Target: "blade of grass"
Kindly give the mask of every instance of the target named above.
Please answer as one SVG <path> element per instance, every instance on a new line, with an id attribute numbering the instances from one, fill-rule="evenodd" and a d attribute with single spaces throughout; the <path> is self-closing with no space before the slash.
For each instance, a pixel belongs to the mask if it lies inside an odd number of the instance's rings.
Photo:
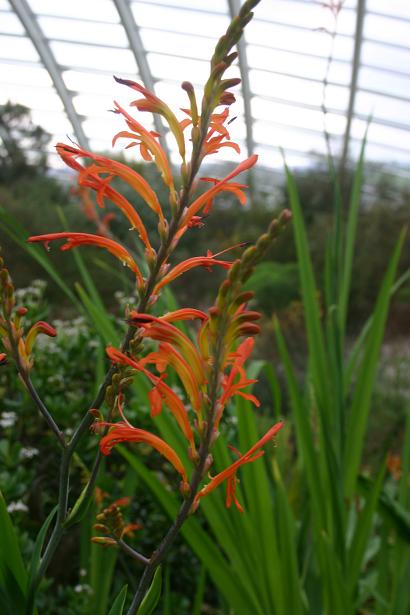
<path id="1" fill-rule="evenodd" d="M 392 288 L 406 232 L 402 231 L 393 253 L 378 296 L 374 313 L 372 325 L 366 342 L 363 359 L 358 374 L 347 424 L 345 468 L 345 495 L 350 498 L 353 494 L 360 465 L 364 439 L 374 382 L 376 375 L 378 360 L 386 322 Z"/>
<path id="2" fill-rule="evenodd" d="M 27 239 L 29 235 L 28 231 L 3 209 L 0 206 L 0 227 L 14 240 L 16 244 L 31 256 L 35 260 L 36 260 L 60 288 L 78 310 L 81 311 L 81 305 L 75 295 L 65 282 L 51 262 L 43 248 L 37 245 L 31 244 L 27 244 Z"/>
<path id="3" fill-rule="evenodd" d="M 358 518 L 348 555 L 349 564 L 348 571 L 348 584 L 353 601 L 355 598 L 355 592 L 357 591 L 361 568 L 365 553 L 374 523 L 374 517 L 383 483 L 386 467 L 385 459 L 380 466 L 376 479 L 371 489 L 368 494 L 365 505 Z"/>
<path id="4" fill-rule="evenodd" d="M 20 550 L 16 533 L 10 518 L 4 498 L 0 490 L 0 516 L 1 538 L 0 561 L 0 585 L 7 585 L 4 576 L 4 572 L 7 568 L 11 576 L 13 577 L 23 593 L 25 593 L 27 582 L 27 573 L 23 561 Z"/>
<path id="5" fill-rule="evenodd" d="M 339 302 L 340 328 L 343 335 L 346 325 L 347 311 L 350 289 L 353 264 L 354 250 L 356 239 L 358 218 L 360 206 L 361 192 L 363 181 L 365 152 L 368 126 L 362 142 L 360 154 L 354 177 L 353 185 L 349 203 L 344 254 L 344 259 Z"/>

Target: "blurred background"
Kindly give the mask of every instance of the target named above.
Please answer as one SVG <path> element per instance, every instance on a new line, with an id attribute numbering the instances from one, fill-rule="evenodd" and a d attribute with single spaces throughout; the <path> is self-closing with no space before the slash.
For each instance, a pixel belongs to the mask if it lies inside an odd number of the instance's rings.
<path id="1" fill-rule="evenodd" d="M 167 102 L 174 110 L 188 105 L 180 82 L 190 80 L 199 94 L 209 72 L 209 60 L 217 40 L 241 6 L 239 0 L 0 0 L 0 245 L 23 304 L 31 307 L 31 319 L 46 318 L 61 330 L 56 346 L 46 343 L 37 364 L 37 379 L 49 402 L 66 425 L 80 416 L 101 371 L 104 330 L 84 298 L 84 264 L 111 322 L 121 329 L 125 304 L 134 302 L 134 289 L 126 272 L 98 250 L 85 248 L 80 266 L 77 257 L 54 248 L 49 255 L 25 244 L 27 236 L 64 230 L 95 232 L 103 214 L 114 213 L 108 229 L 123 242 L 130 242 L 127 226 L 110 204 L 102 214 L 76 188 L 75 178 L 58 157 L 53 146 L 61 140 L 126 161 L 148 179 L 165 203 L 167 199 L 154 168 L 140 160 L 134 148 L 124 153 L 120 142 L 111 147 L 112 136 L 124 128 L 120 118 L 109 111 L 115 99 L 125 108 L 137 96 L 114 81 L 113 75 L 138 81 Z M 410 9 L 408 0 L 327 0 L 261 0 L 238 48 L 239 58 L 230 75 L 243 79 L 230 110 L 232 140 L 241 146 L 241 157 L 228 147 L 217 153 L 202 174 L 221 177 L 243 158 L 258 153 L 258 166 L 242 180 L 248 184 L 248 202 L 243 208 L 228 195 L 219 197 L 203 228 L 192 230 L 181 243 L 178 260 L 221 250 L 241 241 L 252 241 L 265 230 L 275 213 L 289 205 L 284 172 L 284 158 L 293 172 L 299 195 L 316 279 L 319 304 L 324 304 L 326 248 L 335 222 L 335 175 L 340 189 L 341 219 L 344 224 L 364 136 L 368 129 L 347 321 L 347 348 L 371 315 L 387 264 L 401 229 L 410 222 Z M 52 504 L 56 477 L 50 471 L 52 448 L 35 473 L 28 461 L 50 442 L 41 425 L 31 419 L 31 407 L 10 368 L 1 374 L 0 487 L 21 530 L 22 549 L 28 558 L 33 549 L 33 535 Z M 299 276 L 300 261 L 292 227 L 287 228 L 248 282 L 256 294 L 254 307 L 263 313 L 263 334 L 258 341 L 257 358 L 278 366 L 278 352 L 274 344 L 273 317 L 278 316 L 300 381 L 307 371 L 308 344 L 304 322 L 304 305 Z M 405 409 L 409 402 L 410 333 L 410 285 L 408 276 L 393 295 L 375 384 L 364 458 L 371 468 L 383 448 L 397 453 L 402 446 Z M 95 557 L 92 575 L 89 570 L 90 553 L 84 545 L 79 555 L 72 537 L 62 546 L 64 558 L 72 558 L 73 566 L 55 566 L 51 572 L 54 595 L 42 594 L 43 613 L 87 614 L 89 591 L 97 591 L 98 573 Z M 211 304 L 222 274 L 196 270 L 177 280 L 161 306 L 190 305 L 205 309 Z M 197 586 L 186 589 L 192 571 L 201 576 L 203 569 L 181 539 L 169 572 L 173 592 L 171 613 L 189 613 Z M 150 494 L 142 488 L 133 510 L 148 530 L 142 539 L 147 550 L 155 544 L 158 523 L 165 519 Z M 177 147 L 160 119 L 140 113 L 142 124 L 163 134 L 171 160 L 178 165 Z M 228 613 L 211 582 L 203 591 L 203 613 Z M 151 233 L 155 234 L 155 221 L 126 185 L 119 188 L 140 211 Z M 258 393 L 265 404 L 264 417 L 270 416 L 272 403 L 268 379 L 261 378 Z M 410 242 L 406 238 L 396 276 L 406 276 L 410 265 Z M 103 477 L 103 487 L 122 495 L 114 478 Z M 121 556 L 119 565 L 121 579 L 133 578 Z M 117 459 L 111 470 L 124 481 L 124 467 Z M 285 388 L 283 371 L 277 367 L 278 390 Z M 282 412 L 288 413 L 287 392 L 283 393 Z M 92 611 L 103 615 L 106 602 Z M 85 447 L 84 459 L 91 459 L 92 450 Z M 78 578 L 78 558 L 85 573 Z M 161 473 L 155 458 L 151 469 Z M 89 296 L 98 308 L 97 296 Z M 88 534 L 78 538 L 87 544 Z"/>

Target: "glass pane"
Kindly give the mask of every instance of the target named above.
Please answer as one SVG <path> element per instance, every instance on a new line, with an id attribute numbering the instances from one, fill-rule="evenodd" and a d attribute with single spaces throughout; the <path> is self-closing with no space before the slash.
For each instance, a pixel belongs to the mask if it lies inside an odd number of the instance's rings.
<path id="1" fill-rule="evenodd" d="M 293 0 L 275 0 L 275 2 L 262 2 L 255 10 L 257 19 L 261 19 L 269 21 L 298 26 L 311 30 L 324 29 L 328 31 L 333 31 L 335 24 L 333 15 L 325 3 L 307 2 L 296 2 Z M 348 9 L 342 9 L 339 15 L 337 23 L 339 32 L 343 34 L 353 35 L 355 28 L 355 12 Z"/>
<path id="2" fill-rule="evenodd" d="M 35 14 L 65 17 L 69 17 L 87 19 L 113 23 L 119 22 L 119 17 L 113 2 L 109 0 L 71 0 L 68 2 L 64 2 L 53 0 L 29 0 L 29 4 Z"/>
<path id="3" fill-rule="evenodd" d="M 361 57 L 361 63 L 382 68 L 402 71 L 410 75 L 410 51 L 372 42 L 364 41 L 362 46 Z"/>
<path id="4" fill-rule="evenodd" d="M 391 98 L 363 92 L 359 90 L 356 95 L 355 104 L 355 113 L 363 115 L 367 117 L 371 115 L 377 118 L 388 120 L 393 120 L 400 123 L 410 124 L 410 104 L 403 101 L 397 100 Z"/>
<path id="5" fill-rule="evenodd" d="M 398 17 L 410 19 L 410 3 L 406 0 L 388 0 L 388 2 L 385 0 L 367 0 L 366 6 L 368 11 L 381 12 L 379 13 L 390 14 Z"/>
<path id="6" fill-rule="evenodd" d="M 0 95 L 3 101 L 10 100 L 26 105 L 30 108 L 37 109 L 55 111 L 63 111 L 63 106 L 61 100 L 54 90 L 50 88 L 33 88 L 29 86 L 20 85 L 10 85 L 6 88 L 2 88 L 0 91 Z"/>
<path id="7" fill-rule="evenodd" d="M 191 81 L 195 83 L 205 83 L 209 75 L 209 62 L 202 62 L 198 60 L 194 60 L 150 53 L 148 56 L 148 61 L 154 78 L 185 81 L 184 80 Z"/>
<path id="8" fill-rule="evenodd" d="M 80 19 L 74 21 L 61 18 L 49 17 L 39 17 L 39 24 L 47 38 L 52 39 L 60 39 L 70 41 L 74 41 L 99 44 L 103 45 L 107 44 L 120 47 L 128 47 L 128 41 L 125 33 L 121 25 L 117 24 L 97 23 L 93 23 L 91 27 L 89 22 Z"/>
<path id="9" fill-rule="evenodd" d="M 193 4 L 192 0 L 171 0 L 167 3 L 166 0 L 144 0 L 144 4 L 149 4 L 156 5 L 162 9 L 166 4 L 181 8 L 201 10 L 205 10 L 211 12 L 226 14 L 228 10 L 227 3 L 223 0 L 196 0 L 195 5 Z"/>
<path id="10" fill-rule="evenodd" d="M 19 19 L 12 13 L 2 12 L 0 15 L 0 31 L 5 34 L 24 34 L 25 31 Z"/>
<path id="11" fill-rule="evenodd" d="M 0 59 L 3 58 L 33 62 L 38 62 L 39 57 L 32 43 L 28 38 L 24 38 L 0 35 Z"/>
<path id="12" fill-rule="evenodd" d="M 136 22 L 140 27 L 155 28 L 162 28 L 177 32 L 188 32 L 192 35 L 209 35 L 211 33 L 217 37 L 224 32 L 229 24 L 229 18 L 222 15 L 204 13 L 199 13 L 194 10 L 187 10 L 174 8 L 164 5 L 160 9 L 156 6 L 143 2 L 132 2 L 131 5 Z"/>
<path id="13" fill-rule="evenodd" d="M 136 74 L 137 70 L 135 60 L 131 51 L 126 49 L 111 49 L 99 47 L 100 48 L 79 44 L 60 42 L 51 42 L 50 45 L 58 63 L 66 67 L 82 67 L 93 68 L 98 71 L 111 72 L 115 74 L 120 74 L 123 72 Z"/>
<path id="14" fill-rule="evenodd" d="M 12 63 L 0 62 L 0 82 L 2 83 L 2 87 L 6 87 L 11 84 L 18 85 L 24 85 L 39 88 L 46 86 L 52 86 L 52 80 L 47 71 L 41 65 L 35 66 L 36 65 L 29 66 L 22 64 L 21 65 Z"/>
<path id="15" fill-rule="evenodd" d="M 393 73 L 373 68 L 361 67 L 359 74 L 359 86 L 361 89 L 372 90 L 378 92 L 385 92 L 391 95 L 394 95 L 405 98 L 410 98 L 410 75 L 407 77 L 402 77 Z"/>
<path id="16" fill-rule="evenodd" d="M 247 47 L 247 54 L 249 65 L 253 68 L 289 73 L 298 76 L 303 76 L 318 80 L 322 80 L 325 76 L 327 63 L 327 58 L 323 57 L 314 57 L 307 55 L 262 47 L 256 45 Z M 334 61 L 331 66 L 331 74 L 328 79 L 347 85 L 350 81 L 351 75 L 351 68 L 349 63 L 345 63 Z"/>
<path id="17" fill-rule="evenodd" d="M 388 18 L 371 14 L 367 14 L 364 24 L 364 38 L 401 45 L 410 48 L 409 41 L 409 24 L 403 21 Z"/>
<path id="18" fill-rule="evenodd" d="M 269 97 L 270 93 L 274 98 L 277 93 L 281 97 L 291 101 L 300 102 L 303 95 L 303 100 L 306 104 L 320 106 L 323 101 L 323 84 L 320 82 L 315 82 L 283 75 L 272 74 L 265 71 L 260 71 L 250 70 L 250 77 L 251 88 L 254 93 Z M 326 100 L 329 107 L 339 110 L 345 110 L 347 106 L 349 91 L 347 88 L 336 86 L 328 86 L 326 89 Z"/>
<path id="19" fill-rule="evenodd" d="M 312 54 L 321 57 L 328 57 L 331 47 L 331 37 L 327 33 L 320 31 L 296 29 L 290 26 L 286 26 L 274 24 L 268 24 L 255 18 L 247 27 L 246 34 L 246 41 L 255 45 L 271 46 L 291 51 L 297 51 L 303 54 L 307 50 Z M 334 52 L 333 57 L 336 59 L 346 60 L 350 61 L 353 53 L 353 38 L 347 37 L 337 36 L 335 40 Z"/>
<path id="20" fill-rule="evenodd" d="M 149 51 L 161 53 L 168 53 L 173 52 L 188 57 L 201 59 L 208 62 L 213 52 L 216 42 L 216 38 L 198 37 L 190 36 L 189 34 L 175 33 L 162 30 L 141 28 L 140 33 L 145 48 Z"/>

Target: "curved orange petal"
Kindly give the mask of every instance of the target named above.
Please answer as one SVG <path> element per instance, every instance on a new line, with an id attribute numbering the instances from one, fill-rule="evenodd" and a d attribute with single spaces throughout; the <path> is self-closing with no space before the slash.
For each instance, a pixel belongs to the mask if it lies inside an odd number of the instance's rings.
<path id="1" fill-rule="evenodd" d="M 154 294 L 158 293 L 164 286 L 187 271 L 195 267 L 202 266 L 208 269 L 216 265 L 223 267 L 224 269 L 228 269 L 232 266 L 232 262 L 223 261 L 209 257 L 193 257 L 182 262 L 172 268 L 170 272 L 163 277 L 156 285 L 154 289 Z"/>
<path id="2" fill-rule="evenodd" d="M 160 99 L 154 94 L 141 85 L 130 80 L 114 77 L 117 82 L 128 86 L 142 94 L 146 98 L 141 100 L 133 101 L 130 106 L 136 106 L 141 111 L 148 111 L 152 113 L 157 113 L 163 116 L 166 120 L 177 142 L 179 152 L 182 158 L 185 159 L 185 141 L 182 130 L 175 115 L 165 102 Z"/>
<path id="3" fill-rule="evenodd" d="M 174 416 L 184 435 L 189 442 L 193 450 L 195 450 L 195 446 L 193 434 L 189 421 L 187 412 L 183 403 L 175 392 L 169 386 L 164 383 L 162 379 L 148 371 L 141 362 L 135 361 L 114 347 L 110 346 L 106 348 L 107 354 L 111 360 L 117 363 L 130 366 L 136 370 L 142 372 L 152 383 L 162 399 L 166 404 Z M 158 404 L 159 400 L 155 393 L 150 396 L 150 401 L 154 403 L 154 408 L 152 408 L 154 415 L 159 413 L 161 409 Z"/>
<path id="4" fill-rule="evenodd" d="M 143 287 L 144 281 L 142 275 L 135 261 L 126 249 L 114 240 L 102 236 L 85 233 L 61 232 L 29 237 L 27 241 L 31 243 L 42 242 L 47 247 L 50 241 L 63 239 L 67 242 L 60 247 L 61 251 L 69 250 L 81 245 L 90 245 L 106 249 L 134 272 L 136 276 L 139 287 Z"/>
<path id="5" fill-rule="evenodd" d="M 157 352 L 150 353 L 142 363 L 148 362 L 157 364 L 157 370 L 159 366 L 161 372 L 168 363 L 174 368 L 178 375 L 186 391 L 191 402 L 192 406 L 196 413 L 200 413 L 201 409 L 201 397 L 197 381 L 191 367 L 178 351 L 170 343 L 162 342 Z"/>
<path id="6" fill-rule="evenodd" d="M 111 427 L 110 431 L 106 435 L 102 437 L 99 444 L 101 452 L 105 455 L 109 455 L 113 447 L 122 442 L 131 442 L 147 444 L 156 450 L 169 461 L 181 476 L 184 482 L 187 482 L 187 473 L 179 457 L 173 448 L 172 448 L 163 440 L 159 437 L 147 431 L 133 427 L 123 422 L 113 423 L 99 422 L 96 424 L 100 427 Z"/>
<path id="7" fill-rule="evenodd" d="M 181 350 L 183 356 L 194 371 L 196 381 L 201 384 L 205 383 L 204 363 L 198 351 L 190 339 L 181 331 L 170 323 L 146 314 L 142 314 L 135 312 L 130 312 L 129 324 L 139 327 L 144 328 L 143 336 L 162 342 L 167 342 L 174 345 Z"/>
<path id="8" fill-rule="evenodd" d="M 181 221 L 180 226 L 181 228 L 187 225 L 193 216 L 198 214 L 202 207 L 203 207 L 220 192 L 223 191 L 228 181 L 242 172 L 251 168 L 256 164 L 258 158 L 257 154 L 252 156 L 240 163 L 233 171 L 211 188 L 199 196 L 188 208 Z"/>
<path id="9" fill-rule="evenodd" d="M 136 133 L 141 141 L 151 153 L 160 172 L 164 182 L 169 188 L 172 195 L 173 195 L 175 191 L 173 177 L 170 165 L 166 153 L 150 131 L 148 131 L 124 109 L 114 100 L 115 108 L 115 112 L 120 114 L 124 117 L 129 128 Z M 115 143 L 116 136 L 112 142 Z"/>
<path id="10" fill-rule="evenodd" d="M 212 478 L 210 482 L 197 493 L 195 500 L 198 502 L 200 498 L 210 493 L 224 481 L 234 476 L 235 476 L 237 470 L 243 465 L 254 461 L 264 454 L 264 451 L 259 451 L 269 440 L 273 439 L 283 426 L 284 422 L 279 422 L 271 427 L 247 452 L 240 457 L 232 464 Z"/>

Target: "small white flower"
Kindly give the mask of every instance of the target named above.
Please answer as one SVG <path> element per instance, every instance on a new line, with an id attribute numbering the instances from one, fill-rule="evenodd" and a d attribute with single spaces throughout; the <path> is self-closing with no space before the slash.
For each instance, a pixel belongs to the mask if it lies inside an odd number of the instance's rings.
<path id="1" fill-rule="evenodd" d="M 25 447 L 20 450 L 20 458 L 23 459 L 30 459 L 34 457 L 39 454 L 39 450 L 33 447 Z"/>
<path id="2" fill-rule="evenodd" d="M 9 412 L 4 412 L 1 414 L 0 421 L 0 427 L 6 428 L 11 427 L 16 423 L 17 419 L 17 415 L 15 412 L 11 411 Z"/>
<path id="3" fill-rule="evenodd" d="M 7 506 L 7 510 L 9 513 L 18 512 L 28 512 L 28 507 L 21 501 L 14 501 L 16 502 L 12 502 Z"/>

